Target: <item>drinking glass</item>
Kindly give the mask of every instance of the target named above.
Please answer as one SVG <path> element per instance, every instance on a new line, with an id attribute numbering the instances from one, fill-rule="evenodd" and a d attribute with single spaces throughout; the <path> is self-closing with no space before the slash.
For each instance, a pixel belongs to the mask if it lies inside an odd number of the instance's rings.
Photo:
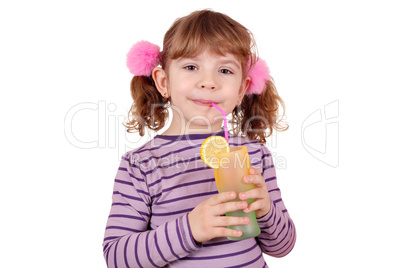
<path id="1" fill-rule="evenodd" d="M 239 193 L 254 189 L 254 184 L 247 184 L 243 182 L 243 178 L 249 174 L 250 164 L 249 156 L 247 151 L 247 147 L 243 146 L 232 146 L 229 153 L 221 153 L 217 154 L 219 166 L 219 168 L 214 169 L 215 181 L 219 192 L 225 192 L 232 191 L 236 192 L 236 199 L 228 202 L 237 201 L 241 201 L 238 197 Z M 241 240 L 251 238 L 259 235 L 261 231 L 258 225 L 254 211 L 246 213 L 242 210 L 238 210 L 238 211 L 226 213 L 226 216 L 243 217 L 248 217 L 251 221 L 246 225 L 228 226 L 228 228 L 242 231 L 242 237 L 227 237 L 231 240 Z M 250 199 L 246 200 L 249 206 L 255 200 Z"/>

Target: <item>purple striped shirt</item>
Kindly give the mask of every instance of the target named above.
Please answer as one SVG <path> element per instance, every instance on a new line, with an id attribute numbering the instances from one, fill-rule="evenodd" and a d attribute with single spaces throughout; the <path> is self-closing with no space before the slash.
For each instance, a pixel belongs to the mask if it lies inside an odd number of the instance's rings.
<path id="1" fill-rule="evenodd" d="M 295 228 L 282 200 L 280 191 L 277 185 L 275 170 L 270 152 L 266 147 L 258 142 L 235 136 L 229 136 L 230 146 L 246 145 L 249 153 L 251 165 L 260 169 L 265 179 L 271 200 L 271 211 L 258 221 L 261 231 L 259 237 L 238 241 L 231 241 L 226 238 L 217 238 L 199 245 L 193 240 L 188 221 L 188 213 L 200 203 L 218 193 L 214 178 L 213 170 L 205 165 L 200 158 L 200 147 L 203 141 L 212 134 L 193 134 L 185 136 L 158 136 L 141 147 L 123 155 L 115 180 L 111 209 L 106 228 L 103 247 L 107 267 L 267 267 L 262 253 L 277 257 L 286 256 L 292 249 L 296 239 Z"/>

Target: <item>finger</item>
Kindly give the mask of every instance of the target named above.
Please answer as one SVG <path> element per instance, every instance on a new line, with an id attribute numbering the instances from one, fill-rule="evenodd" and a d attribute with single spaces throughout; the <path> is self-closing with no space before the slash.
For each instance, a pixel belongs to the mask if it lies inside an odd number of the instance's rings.
<path id="1" fill-rule="evenodd" d="M 227 228 L 220 227 L 222 228 L 215 228 L 214 233 L 214 237 L 238 237 L 242 236 L 242 232 L 240 230 L 236 230 Z"/>
<path id="2" fill-rule="evenodd" d="M 245 209 L 248 205 L 246 201 L 232 201 L 234 202 L 229 202 L 223 203 L 213 206 L 212 211 L 213 209 L 212 213 L 215 215 L 222 215 L 227 213 L 228 212 L 232 212 Z"/>
<path id="3" fill-rule="evenodd" d="M 268 195 L 268 193 L 266 189 L 260 188 L 255 188 L 251 190 L 245 192 L 239 193 L 239 199 L 243 200 L 254 199 L 262 199 L 267 197 Z"/>
<path id="4" fill-rule="evenodd" d="M 247 225 L 250 221 L 251 220 L 247 217 L 242 217 L 224 216 L 220 216 L 222 217 L 218 217 L 215 223 L 215 226 L 218 227 L 223 227 L 241 225 Z"/>
<path id="5" fill-rule="evenodd" d="M 232 200 L 236 198 L 236 193 L 232 191 L 230 192 L 226 192 L 220 193 L 216 195 L 213 196 L 207 200 L 207 204 L 211 206 L 214 206 L 228 201 Z"/>
<path id="6" fill-rule="evenodd" d="M 247 184 L 253 184 L 257 186 L 258 187 L 263 187 L 265 186 L 265 182 L 264 178 L 260 175 L 248 175 L 243 178 L 243 182 Z"/>
<path id="7" fill-rule="evenodd" d="M 261 175 L 261 171 L 257 168 L 255 167 L 251 167 L 249 170 L 250 175 Z"/>
<path id="8" fill-rule="evenodd" d="M 248 206 L 248 207 L 244 209 L 244 212 L 248 213 L 249 212 L 257 210 L 262 208 L 262 204 L 264 203 L 260 200 L 256 201 L 255 201 Z"/>
<path id="9" fill-rule="evenodd" d="M 250 205 L 250 206 L 245 209 L 244 210 L 245 213 L 248 213 L 254 211 L 260 211 L 258 212 L 262 215 L 266 215 L 269 211 L 271 206 L 269 205 L 271 204 L 267 204 L 267 202 L 263 200 L 258 200 L 260 201 L 256 201 L 251 204 Z"/>

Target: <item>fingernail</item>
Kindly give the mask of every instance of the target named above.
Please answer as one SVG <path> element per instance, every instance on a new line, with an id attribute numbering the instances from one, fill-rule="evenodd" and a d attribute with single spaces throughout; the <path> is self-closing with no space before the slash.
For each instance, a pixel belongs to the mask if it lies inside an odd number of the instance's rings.
<path id="1" fill-rule="evenodd" d="M 240 193 L 240 198 L 245 198 L 245 194 L 244 193 Z"/>

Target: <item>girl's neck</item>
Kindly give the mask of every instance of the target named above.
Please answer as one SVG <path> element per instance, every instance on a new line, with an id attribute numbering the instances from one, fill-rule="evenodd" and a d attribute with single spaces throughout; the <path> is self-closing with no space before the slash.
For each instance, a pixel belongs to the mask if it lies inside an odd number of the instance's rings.
<path id="1" fill-rule="evenodd" d="M 215 133 L 221 131 L 222 129 L 221 123 L 219 124 L 203 126 L 197 125 L 196 126 L 180 124 L 174 123 L 178 121 L 173 120 L 171 124 L 167 130 L 162 133 L 162 135 L 169 135 L 174 136 L 178 135 L 199 134 L 206 134 Z"/>

